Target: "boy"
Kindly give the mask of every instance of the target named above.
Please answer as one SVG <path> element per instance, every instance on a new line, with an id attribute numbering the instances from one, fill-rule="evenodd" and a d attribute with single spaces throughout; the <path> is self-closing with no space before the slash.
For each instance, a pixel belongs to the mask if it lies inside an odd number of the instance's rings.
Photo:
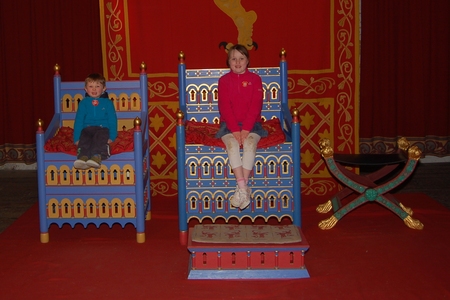
<path id="1" fill-rule="evenodd" d="M 117 136 L 117 118 L 114 106 L 111 100 L 109 100 L 106 90 L 105 78 L 101 74 L 93 73 L 88 76 L 85 81 L 85 86 L 86 96 L 79 104 L 75 119 L 74 128 L 74 142 L 78 147 L 77 159 L 74 163 L 74 167 L 78 169 L 87 169 L 91 167 L 98 168 L 100 167 L 102 159 L 106 159 L 110 156 L 109 151 L 109 143 L 113 142 Z"/>

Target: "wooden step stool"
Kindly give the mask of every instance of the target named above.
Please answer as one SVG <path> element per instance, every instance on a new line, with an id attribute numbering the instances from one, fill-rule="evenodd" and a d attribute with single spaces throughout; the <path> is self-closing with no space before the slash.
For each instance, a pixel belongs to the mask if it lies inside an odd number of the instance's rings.
<path id="1" fill-rule="evenodd" d="M 301 241 L 289 243 L 233 243 L 199 242 L 193 240 L 194 227 L 189 229 L 188 249 L 190 253 L 189 270 L 188 279 L 285 279 L 310 278 L 309 274 L 305 266 L 304 259 L 305 252 L 309 249 L 309 245 L 299 227 L 296 227 L 300 233 Z M 211 226 L 227 226 L 227 224 L 215 224 Z M 257 226 L 255 225 L 234 225 L 237 226 Z"/>

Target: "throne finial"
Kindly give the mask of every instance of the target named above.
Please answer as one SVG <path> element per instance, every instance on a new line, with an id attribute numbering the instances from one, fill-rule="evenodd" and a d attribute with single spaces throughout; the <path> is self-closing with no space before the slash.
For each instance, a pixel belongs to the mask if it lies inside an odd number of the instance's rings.
<path id="1" fill-rule="evenodd" d="M 143 60 L 140 65 L 140 68 L 141 72 L 145 72 L 147 68 L 147 66 L 145 62 Z"/>
<path id="2" fill-rule="evenodd" d="M 280 52 L 280 57 L 281 61 L 285 61 L 286 59 L 286 54 L 287 56 L 286 51 L 283 47 Z"/>
<path id="3" fill-rule="evenodd" d="M 55 75 L 59 75 L 60 68 L 59 64 L 55 64 L 54 69 Z"/>
<path id="4" fill-rule="evenodd" d="M 180 51 L 178 58 L 180 63 L 180 64 L 184 64 L 185 55 L 183 51 Z"/>

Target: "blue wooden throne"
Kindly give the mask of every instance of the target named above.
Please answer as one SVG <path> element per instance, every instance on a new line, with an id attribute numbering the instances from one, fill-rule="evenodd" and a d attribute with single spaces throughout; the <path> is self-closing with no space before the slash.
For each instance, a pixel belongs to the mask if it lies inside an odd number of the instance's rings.
<path id="1" fill-rule="evenodd" d="M 180 244 L 187 245 L 191 255 L 190 278 L 242 278 L 237 276 L 248 276 L 246 278 L 266 278 L 272 276 L 284 277 L 279 272 L 275 275 L 268 275 L 266 267 L 257 274 L 253 263 L 251 275 L 243 275 L 242 270 L 223 270 L 224 257 L 240 253 L 247 257 L 250 248 L 232 247 L 218 248 L 214 246 L 209 248 L 201 246 L 196 250 L 188 236 L 192 228 L 189 223 L 234 223 L 241 224 L 245 220 L 252 224 L 259 218 L 266 222 L 272 219 L 276 222 L 282 222 L 287 219 L 291 224 L 301 228 L 300 131 L 298 110 L 290 111 L 288 105 L 287 64 L 284 48 L 281 52 L 279 66 L 263 68 L 249 68 L 263 79 L 263 103 L 262 116 L 263 126 L 270 126 L 269 137 L 258 144 L 254 168 L 249 180 L 252 193 L 250 206 L 244 210 L 232 207 L 229 200 L 236 188 L 236 182 L 231 168 L 228 164 L 228 156 L 220 139 L 214 139 L 214 134 L 219 126 L 218 93 L 218 79 L 230 69 L 186 69 L 184 52 L 179 55 L 178 75 L 179 79 L 179 102 L 180 110 L 177 115 L 177 121 L 178 197 Z M 298 250 L 301 257 L 309 247 L 304 239 L 302 245 L 295 250 L 285 250 L 292 254 Z M 213 266 L 205 262 L 207 254 L 213 255 Z M 302 264 L 299 268 L 303 273 L 298 277 L 307 277 L 306 270 Z M 202 251 L 203 256 L 195 255 L 197 250 Z M 267 253 L 278 253 L 272 249 Z M 259 249 L 259 255 L 266 251 Z M 203 266 L 205 270 L 199 270 L 199 266 Z M 249 265 L 241 267 L 247 270 Z"/>
<path id="2" fill-rule="evenodd" d="M 52 224 L 61 226 L 68 224 L 73 227 L 78 223 L 86 227 L 91 223 L 98 227 L 103 223 L 111 227 L 115 224 L 121 225 L 132 224 L 136 229 L 136 239 L 139 244 L 145 242 L 145 220 L 150 218 L 150 165 L 148 123 L 148 94 L 146 65 L 141 63 L 139 79 L 123 81 L 106 81 L 107 92 L 116 109 L 119 135 L 112 147 L 110 158 L 103 161 L 99 169 L 76 170 L 73 165 L 77 153 L 70 153 L 74 135 L 66 140 L 66 146 L 62 141 L 61 134 L 73 130 L 73 126 L 78 104 L 84 96 L 84 81 L 62 81 L 58 65 L 55 66 L 54 83 L 54 115 L 45 132 L 42 120 L 37 121 L 36 142 L 40 232 L 41 243 L 49 243 L 49 229 Z M 117 152 L 118 147 L 123 145 L 124 151 Z M 55 147 L 48 147 L 56 138 Z"/>

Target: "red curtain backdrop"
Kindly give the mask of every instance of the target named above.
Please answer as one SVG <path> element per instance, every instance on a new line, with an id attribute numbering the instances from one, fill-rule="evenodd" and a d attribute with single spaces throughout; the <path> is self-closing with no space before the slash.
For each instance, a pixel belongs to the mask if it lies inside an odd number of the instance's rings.
<path id="1" fill-rule="evenodd" d="M 83 80 L 90 72 L 102 72 L 101 35 L 99 17 L 99 4 L 97 0 L 62 1 L 58 0 L 17 0 L 13 1 L 0 1 L 0 108 L 0 165 L 9 162 L 22 162 L 31 163 L 35 162 L 35 142 L 36 122 L 40 117 L 48 125 L 53 114 L 53 68 L 56 63 L 60 65 L 63 80 Z"/>
<path id="2" fill-rule="evenodd" d="M 397 136 L 405 136 L 422 150 L 424 154 L 439 156 L 450 155 L 450 12 L 450 2 L 446 0 L 423 1 L 417 0 L 403 1 L 381 0 L 373 1 L 363 0 L 361 6 L 362 15 L 361 60 L 361 97 L 360 101 L 361 113 L 360 142 L 361 152 L 377 152 L 392 151 Z"/>

